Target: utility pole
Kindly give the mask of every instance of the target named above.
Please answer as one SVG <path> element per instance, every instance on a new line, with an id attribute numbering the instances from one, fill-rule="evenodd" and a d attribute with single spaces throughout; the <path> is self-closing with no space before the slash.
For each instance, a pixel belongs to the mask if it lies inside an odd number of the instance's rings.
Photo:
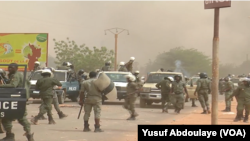
<path id="1" fill-rule="evenodd" d="M 213 72 L 212 79 L 212 100 L 211 119 L 211 124 L 214 125 L 218 125 L 218 91 L 219 73 L 219 55 L 218 57 L 219 51 L 219 22 L 220 8 L 231 7 L 231 1 L 229 0 L 221 1 L 205 0 L 204 3 L 204 8 L 207 9 L 214 9 L 214 34 L 213 38 L 212 55 L 212 74 Z"/>
<path id="2" fill-rule="evenodd" d="M 129 30 L 120 28 L 110 28 L 112 29 L 108 29 L 104 30 L 105 34 L 106 35 L 107 35 L 107 31 L 108 31 L 115 35 L 115 57 L 114 68 L 116 72 L 117 70 L 117 45 L 118 35 L 123 32 L 126 31 L 128 36 L 129 34 Z"/>

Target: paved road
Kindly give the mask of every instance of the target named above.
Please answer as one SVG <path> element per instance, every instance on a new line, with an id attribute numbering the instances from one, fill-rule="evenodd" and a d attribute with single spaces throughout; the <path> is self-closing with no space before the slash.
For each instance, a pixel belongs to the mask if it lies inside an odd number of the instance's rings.
<path id="1" fill-rule="evenodd" d="M 126 120 L 129 116 L 128 112 L 122 108 L 122 102 L 109 102 L 102 107 L 101 128 L 105 131 L 102 133 L 98 133 L 90 132 L 88 133 L 82 132 L 83 128 L 83 112 L 80 119 L 76 119 L 80 108 L 77 103 L 71 102 L 67 102 L 64 104 L 68 107 L 61 107 L 61 110 L 70 116 L 64 119 L 59 119 L 54 109 L 53 110 L 55 120 L 57 124 L 55 125 L 48 125 L 48 120 L 43 120 L 39 121 L 39 125 L 32 125 L 32 131 L 35 132 L 35 141 L 99 141 L 129 141 L 128 139 L 137 134 L 137 124 L 154 124 L 159 123 L 163 121 L 167 124 L 174 120 L 177 120 L 186 116 L 196 109 L 201 107 L 200 106 L 196 108 L 191 107 L 191 102 L 187 102 L 185 105 L 185 109 L 177 116 L 172 109 L 169 114 L 165 113 L 161 113 L 160 105 L 153 105 L 147 108 L 137 108 L 136 109 L 139 114 L 137 121 L 128 121 Z M 20 126 L 17 122 L 13 122 L 13 130 L 16 136 L 16 141 L 26 141 L 26 137 L 23 136 L 24 132 L 21 125 Z M 33 104 L 28 105 L 28 118 L 30 119 L 32 115 L 36 115 L 38 113 L 38 109 L 40 102 L 39 100 L 32 100 Z M 93 132 L 94 126 L 94 122 L 93 115 L 92 113 L 90 121 L 90 127 Z M 4 134 L 0 134 L 0 138 L 4 138 Z M 224 97 L 220 96 L 220 101 Z M 138 107 L 138 100 L 137 102 L 137 107 Z M 199 103 L 197 100 L 197 106 Z"/>

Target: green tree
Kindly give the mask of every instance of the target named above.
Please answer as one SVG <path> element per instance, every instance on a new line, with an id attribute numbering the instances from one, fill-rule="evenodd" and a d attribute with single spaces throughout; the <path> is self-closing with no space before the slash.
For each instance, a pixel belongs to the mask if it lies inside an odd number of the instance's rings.
<path id="1" fill-rule="evenodd" d="M 158 69 L 163 68 L 166 70 L 171 70 L 175 71 L 176 69 L 176 62 L 178 59 L 181 63 L 182 73 L 184 73 L 184 75 L 188 75 L 191 76 L 195 74 L 197 74 L 197 72 L 207 72 L 209 76 L 210 74 L 211 76 L 211 61 L 210 57 L 195 49 L 186 49 L 182 47 L 178 47 L 171 49 L 167 52 L 160 53 L 153 62 L 150 59 L 146 66 L 146 68 L 147 72 L 160 70 Z"/>
<path id="2" fill-rule="evenodd" d="M 114 52 L 113 50 L 109 50 L 105 47 L 97 48 L 98 47 L 93 47 L 92 49 L 86 46 L 84 45 L 86 44 L 78 45 L 74 40 L 70 40 L 68 37 L 66 41 L 60 40 L 62 41 L 57 41 L 56 39 L 52 39 L 55 43 L 54 49 L 56 54 L 56 59 L 55 64 L 60 65 L 64 62 L 70 62 L 74 65 L 75 69 L 76 70 L 83 69 L 86 71 L 92 71 L 96 69 L 99 69 L 108 61 L 114 62 Z"/>

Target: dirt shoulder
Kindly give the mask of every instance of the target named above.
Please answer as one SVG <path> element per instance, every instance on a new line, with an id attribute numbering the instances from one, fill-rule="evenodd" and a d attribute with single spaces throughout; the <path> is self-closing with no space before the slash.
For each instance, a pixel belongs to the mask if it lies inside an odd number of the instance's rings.
<path id="1" fill-rule="evenodd" d="M 198 109 L 191 114 L 187 116 L 182 119 L 174 121 L 171 122 L 172 125 L 202 125 L 211 125 L 211 114 L 201 114 L 202 110 L 203 112 L 202 108 L 199 107 Z M 229 125 L 248 124 L 250 123 L 244 123 L 243 121 L 237 122 L 233 122 L 234 119 L 236 115 L 236 107 L 237 103 L 235 99 L 232 102 L 231 112 L 223 112 L 221 111 L 225 109 L 225 102 L 219 102 L 218 105 L 218 124 L 223 125 Z"/>

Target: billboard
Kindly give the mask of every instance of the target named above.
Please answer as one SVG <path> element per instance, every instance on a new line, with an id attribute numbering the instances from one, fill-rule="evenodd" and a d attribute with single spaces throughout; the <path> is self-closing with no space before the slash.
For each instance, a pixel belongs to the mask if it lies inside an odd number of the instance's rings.
<path id="1" fill-rule="evenodd" d="M 20 64 L 27 65 L 29 71 L 33 70 L 34 65 L 35 61 L 39 61 L 42 65 L 46 65 L 47 67 L 48 47 L 48 34 L 46 33 L 0 33 L 0 64 L 6 64 L 15 63 Z M 4 68 L 2 69 L 6 69 L 8 68 Z"/>

